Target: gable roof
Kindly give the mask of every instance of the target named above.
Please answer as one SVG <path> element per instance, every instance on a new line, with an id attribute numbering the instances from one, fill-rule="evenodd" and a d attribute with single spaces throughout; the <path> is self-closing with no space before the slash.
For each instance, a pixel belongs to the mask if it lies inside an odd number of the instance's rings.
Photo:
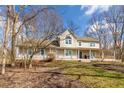
<path id="1" fill-rule="evenodd" d="M 56 41 L 51 42 L 48 40 L 42 41 L 44 40 L 29 40 L 31 41 L 27 41 L 21 42 L 22 43 L 15 45 L 18 47 L 37 47 L 42 48 L 47 47 L 45 46 L 53 48 L 60 46 L 56 43 Z M 41 44 L 40 45 L 40 43 L 41 43 Z M 48 45 L 49 46 L 47 46 L 47 45 Z"/>
<path id="2" fill-rule="evenodd" d="M 71 34 L 77 39 L 78 36 L 72 31 L 68 29 L 67 31 L 71 32 L 69 33 Z"/>
<path id="3" fill-rule="evenodd" d="M 65 31 L 69 31 L 70 34 L 74 36 L 72 37 L 75 37 L 78 41 L 91 42 L 98 42 L 100 41 L 95 38 L 91 37 L 79 37 L 72 31 L 68 29 L 68 30 Z"/>
<path id="4" fill-rule="evenodd" d="M 74 33 L 74 32 L 68 29 L 64 31 L 60 36 L 63 36 L 61 35 L 67 31 L 70 33 L 69 36 L 71 34 L 73 37 L 77 39 L 77 37 Z M 59 36 L 58 35 L 58 37 L 59 37 Z"/>
<path id="5" fill-rule="evenodd" d="M 41 47 L 41 48 L 47 45 L 46 44 L 49 44 L 48 47 L 54 47 L 55 48 L 55 47 L 59 47 L 59 43 L 58 43 L 58 40 L 56 40 L 50 43 L 50 41 L 49 40 L 46 40 L 44 42 L 42 42 L 43 40 L 42 39 L 39 41 L 39 40 L 35 40 L 35 39 L 29 40 L 29 41 L 24 41 L 24 42 L 21 42 L 15 46 L 19 46 L 19 47 Z M 96 39 L 91 37 L 79 37 L 75 35 L 74 32 L 72 32 L 71 30 L 66 30 L 66 31 L 69 31 L 70 34 L 73 35 L 75 39 L 78 41 L 83 41 L 83 42 L 100 42 Z M 41 43 L 42 42 L 42 44 L 39 45 L 38 43 Z M 50 43 L 50 44 L 49 43 Z"/>

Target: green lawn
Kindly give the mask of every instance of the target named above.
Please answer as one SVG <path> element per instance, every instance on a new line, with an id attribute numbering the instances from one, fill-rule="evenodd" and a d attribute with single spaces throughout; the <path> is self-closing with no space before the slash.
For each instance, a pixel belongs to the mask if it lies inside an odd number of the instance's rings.
<path id="1" fill-rule="evenodd" d="M 80 81 L 81 83 L 87 87 L 114 87 L 112 88 L 118 87 L 116 88 L 124 87 L 124 73 L 120 72 L 124 70 L 124 64 L 122 63 L 104 62 L 100 62 L 90 63 L 76 62 L 72 62 L 66 61 L 68 62 L 58 62 L 48 63 L 47 66 L 54 67 L 59 67 L 63 68 L 63 73 L 69 77 L 70 78 L 76 79 Z M 112 70 L 106 69 L 103 67 L 97 67 L 93 65 L 97 65 L 96 64 L 111 66 L 110 65 L 112 66 L 111 69 L 113 69 L 113 67 L 114 65 L 114 70 Z M 117 72 L 116 70 L 117 67 Z"/>

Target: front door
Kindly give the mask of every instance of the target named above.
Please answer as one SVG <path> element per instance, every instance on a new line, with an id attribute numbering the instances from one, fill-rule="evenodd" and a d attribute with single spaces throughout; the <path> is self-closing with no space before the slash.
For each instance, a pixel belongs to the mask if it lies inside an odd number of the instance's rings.
<path id="1" fill-rule="evenodd" d="M 82 59 L 83 57 L 81 50 L 79 53 L 79 58 Z"/>

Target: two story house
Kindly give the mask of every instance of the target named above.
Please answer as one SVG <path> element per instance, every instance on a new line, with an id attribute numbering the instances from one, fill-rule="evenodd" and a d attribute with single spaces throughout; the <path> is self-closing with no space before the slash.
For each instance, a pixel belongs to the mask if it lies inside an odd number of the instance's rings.
<path id="1" fill-rule="evenodd" d="M 67 30 L 61 34 L 58 38 L 60 38 L 56 41 L 58 42 L 57 44 L 53 44 L 53 43 L 48 46 L 47 48 L 43 49 L 41 48 L 39 52 L 40 53 L 35 54 L 33 57 L 33 59 L 37 59 L 41 60 L 46 58 L 49 52 L 54 53 L 56 61 L 57 60 L 76 60 L 87 61 L 89 62 L 93 60 L 99 60 L 104 58 L 108 60 L 115 60 L 112 58 L 114 58 L 113 54 L 111 55 L 107 55 L 103 53 L 105 53 L 108 51 L 104 51 L 100 49 L 99 42 L 97 39 L 89 37 L 85 37 L 81 38 L 77 37 L 72 31 Z M 26 52 L 22 52 L 22 51 L 25 46 L 24 47 L 21 43 L 20 45 L 17 45 L 17 58 L 22 58 L 25 53 L 29 53 L 30 54 L 31 52 L 31 48 L 29 51 L 29 48 L 26 48 Z M 108 57 L 110 56 L 110 58 L 106 58 Z"/>

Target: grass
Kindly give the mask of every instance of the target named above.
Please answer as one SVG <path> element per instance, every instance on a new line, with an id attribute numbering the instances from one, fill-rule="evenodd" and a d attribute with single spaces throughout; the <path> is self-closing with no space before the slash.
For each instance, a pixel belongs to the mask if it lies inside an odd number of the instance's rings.
<path id="1" fill-rule="evenodd" d="M 114 62 L 92 62 L 86 63 L 88 62 L 64 61 L 57 61 L 59 62 L 54 62 L 46 63 L 44 62 L 40 64 L 37 68 L 28 69 L 24 70 L 24 68 L 14 68 L 6 67 L 6 73 L 7 74 L 3 75 L 0 74 L 0 87 L 37 87 L 35 86 L 42 87 L 78 87 L 103 88 L 123 88 L 124 86 L 124 63 Z"/>
<path id="2" fill-rule="evenodd" d="M 124 86 L 124 73 L 119 72 L 112 70 L 107 70 L 101 67 L 95 67 L 94 64 L 101 64 L 112 65 L 117 66 L 118 69 L 119 66 L 124 67 L 124 63 L 120 63 L 106 62 L 100 62 L 102 63 L 98 62 L 92 63 L 74 62 L 70 62 L 66 61 L 68 62 L 58 62 L 48 63 L 47 66 L 54 67 L 63 67 L 63 73 L 69 76 L 69 78 L 77 79 L 78 77 L 78 79 L 81 83 L 87 87 L 106 88 L 110 87 L 114 88 L 118 87 L 116 88 L 123 88 Z"/>

